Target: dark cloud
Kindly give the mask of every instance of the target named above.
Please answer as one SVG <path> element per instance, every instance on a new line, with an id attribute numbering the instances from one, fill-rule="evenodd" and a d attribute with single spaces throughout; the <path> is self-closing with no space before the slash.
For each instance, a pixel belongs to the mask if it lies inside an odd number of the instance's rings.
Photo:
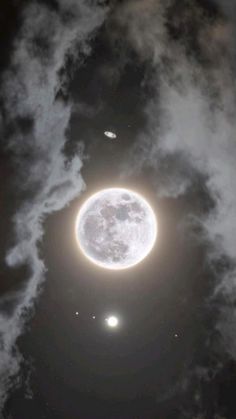
<path id="1" fill-rule="evenodd" d="M 225 270 L 215 271 L 216 279 L 212 290 L 213 298 L 219 298 L 221 315 L 215 327 L 221 334 L 222 340 L 225 344 L 225 349 L 235 360 L 235 310 L 233 306 L 235 289 L 235 264 L 236 260 L 235 245 L 236 225 L 235 210 L 236 206 L 235 167 L 236 150 L 235 137 L 236 127 L 234 115 L 236 111 L 233 62 L 234 40 L 231 19 L 227 19 L 225 13 L 233 12 L 235 5 L 231 2 L 206 3 L 195 1 L 151 1 L 136 0 L 121 4 L 114 18 L 120 31 L 125 32 L 130 43 L 148 67 L 152 69 L 150 78 L 148 82 L 152 90 L 152 94 L 146 105 L 147 127 L 131 150 L 125 172 L 128 176 L 148 168 L 153 170 L 159 197 L 177 198 L 183 196 L 188 196 L 197 178 L 202 177 L 202 187 L 208 194 L 210 204 L 207 211 L 199 213 L 192 209 L 193 219 L 202 229 L 201 240 L 209 245 L 207 257 L 208 263 L 212 268 L 225 258 L 230 262 Z"/>
<path id="2" fill-rule="evenodd" d="M 69 56 L 78 62 L 91 52 L 89 44 L 95 31 L 103 22 L 106 10 L 102 5 L 97 7 L 95 3 L 85 1 L 77 2 L 73 0 L 66 1 L 60 0 L 53 9 L 43 4 L 34 2 L 27 6 L 22 13 L 22 25 L 13 46 L 13 51 L 8 68 L 2 76 L 1 83 L 3 111 L 1 116 L 3 140 L 7 138 L 7 146 L 18 169 L 17 189 L 26 191 L 28 198 L 20 206 L 14 216 L 15 245 L 7 252 L 6 261 L 9 267 L 28 264 L 30 271 L 29 277 L 21 291 L 16 295 L 11 295 L 2 299 L 1 306 L 14 300 L 14 309 L 10 311 L 4 310 L 0 317 L 1 346 L 0 351 L 0 403 L 2 407 L 7 396 L 12 377 L 18 373 L 21 357 L 15 345 L 17 339 L 22 332 L 27 315 L 34 302 L 44 278 L 45 266 L 39 255 L 38 245 L 43 236 L 43 221 L 46 215 L 61 209 L 82 192 L 85 186 L 80 173 L 82 165 L 81 157 L 78 152 L 68 161 L 63 153 L 67 139 L 65 133 L 70 120 L 72 104 L 57 97 L 61 89 L 66 90 L 67 76 L 60 77 L 60 70 L 64 67 Z"/>
<path id="3" fill-rule="evenodd" d="M 235 16 L 236 6 L 235 2 L 232 0 L 214 0 L 214 4 L 215 3 L 220 6 L 221 9 L 226 13 L 229 18 L 235 20 Z"/>

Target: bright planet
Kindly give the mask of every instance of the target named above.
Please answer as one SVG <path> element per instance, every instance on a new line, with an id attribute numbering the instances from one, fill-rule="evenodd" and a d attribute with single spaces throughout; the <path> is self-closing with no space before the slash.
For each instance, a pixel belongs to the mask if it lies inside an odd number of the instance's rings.
<path id="1" fill-rule="evenodd" d="M 119 322 L 118 318 L 115 316 L 109 316 L 106 320 L 107 325 L 111 328 L 116 328 L 118 326 Z"/>
<path id="2" fill-rule="evenodd" d="M 84 255 L 92 262 L 100 267 L 113 270 L 117 270 L 126 269 L 134 266 L 141 262 L 151 251 L 155 243 L 157 235 L 157 221 L 153 210 L 147 200 L 139 194 L 131 190 L 123 188 L 109 188 L 100 191 L 89 197 L 82 206 L 78 214 L 76 221 L 76 238 L 79 246 Z"/>
<path id="3" fill-rule="evenodd" d="M 113 132 L 109 131 L 105 131 L 104 134 L 106 137 L 112 139 L 116 139 L 117 137 L 117 135 Z"/>

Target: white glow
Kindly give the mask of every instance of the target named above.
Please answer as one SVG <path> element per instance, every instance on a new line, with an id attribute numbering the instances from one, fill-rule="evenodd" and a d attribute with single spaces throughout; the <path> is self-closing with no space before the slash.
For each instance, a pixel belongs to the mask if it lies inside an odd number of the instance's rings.
<path id="1" fill-rule="evenodd" d="M 118 318 L 114 316 L 109 316 L 106 320 L 107 325 L 111 328 L 116 328 L 118 326 L 119 322 Z"/>
<path id="2" fill-rule="evenodd" d="M 156 217 L 153 210 L 148 202 L 138 193 L 128 189 L 122 188 L 108 188 L 100 191 L 90 196 L 80 209 L 76 220 L 75 231 L 77 243 L 83 254 L 92 262 L 98 266 L 106 269 L 117 270 L 121 270 L 133 267 L 142 261 L 151 251 L 156 241 L 158 229 Z M 123 223 L 120 221 L 116 221 L 112 228 L 117 230 L 118 238 L 128 248 L 127 253 L 123 259 L 118 261 L 113 261 L 107 257 L 102 258 L 91 252 L 90 241 L 98 240 L 96 244 L 98 250 L 105 243 L 108 247 L 112 245 L 112 242 L 105 239 L 107 231 L 105 216 L 102 221 L 105 226 L 103 231 L 98 230 L 97 237 L 95 230 L 94 235 L 90 233 L 92 237 L 87 237 L 84 233 L 83 228 L 87 215 L 91 211 L 93 211 L 93 216 L 97 220 L 100 215 L 99 210 L 94 210 L 93 206 L 95 202 L 103 201 L 105 196 L 109 203 L 113 204 L 113 200 L 117 201 L 114 207 L 119 206 L 122 194 L 128 194 L 132 202 L 136 203 L 142 207 L 143 215 L 139 224 L 134 221 L 134 216 L 131 222 L 127 221 Z"/>
<path id="3" fill-rule="evenodd" d="M 117 137 L 118 136 L 114 133 L 110 131 L 105 131 L 104 134 L 105 136 L 111 139 L 116 139 Z"/>

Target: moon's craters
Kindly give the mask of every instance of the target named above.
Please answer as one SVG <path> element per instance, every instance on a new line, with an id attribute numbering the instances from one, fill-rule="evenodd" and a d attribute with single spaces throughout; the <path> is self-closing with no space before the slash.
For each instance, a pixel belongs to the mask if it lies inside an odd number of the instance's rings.
<path id="1" fill-rule="evenodd" d="M 76 233 L 79 244 L 85 255 L 92 261 L 98 265 L 110 269 L 123 269 L 134 265 L 141 261 L 149 253 L 153 246 L 156 238 L 157 230 L 157 225 L 155 216 L 151 207 L 139 194 L 129 190 L 118 188 L 109 188 L 101 191 L 91 196 L 84 204 L 78 214 L 76 226 Z"/>

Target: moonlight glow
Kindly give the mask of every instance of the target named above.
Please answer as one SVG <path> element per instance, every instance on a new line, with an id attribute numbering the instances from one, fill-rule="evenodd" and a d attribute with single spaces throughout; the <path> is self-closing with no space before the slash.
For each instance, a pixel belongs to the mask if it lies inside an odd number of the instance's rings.
<path id="1" fill-rule="evenodd" d="M 100 191 L 91 196 L 83 205 L 78 214 L 76 222 L 76 238 L 80 248 L 86 257 L 95 264 L 103 268 L 117 270 L 129 268 L 141 262 L 149 253 L 152 249 L 155 243 L 157 234 L 157 223 L 155 215 L 149 203 L 139 194 L 130 190 L 121 188 L 108 188 Z"/>

